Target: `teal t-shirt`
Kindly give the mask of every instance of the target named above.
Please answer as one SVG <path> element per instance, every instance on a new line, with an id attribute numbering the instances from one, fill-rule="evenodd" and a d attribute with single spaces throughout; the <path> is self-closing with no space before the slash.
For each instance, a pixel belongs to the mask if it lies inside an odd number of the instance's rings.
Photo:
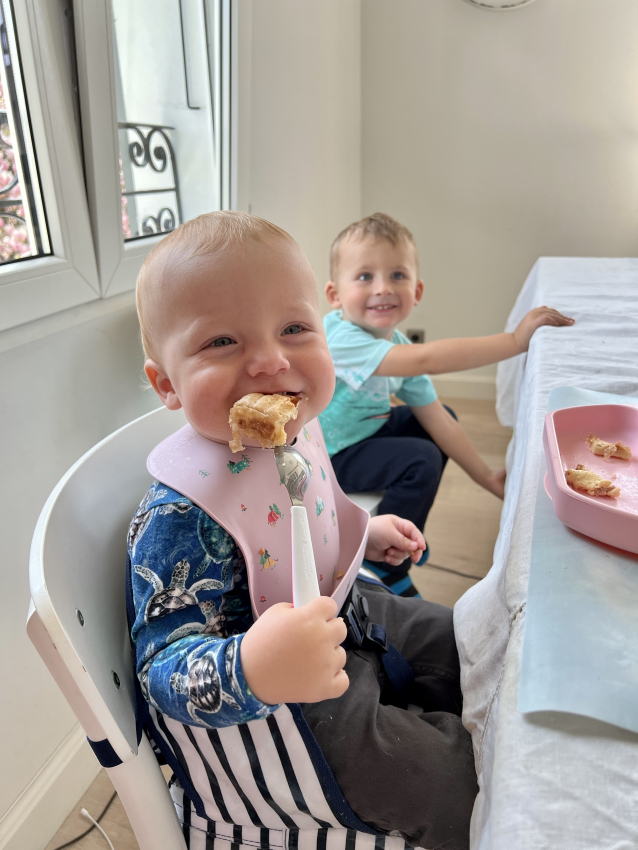
<path id="1" fill-rule="evenodd" d="M 328 451 L 331 457 L 339 451 L 374 435 L 386 422 L 390 412 L 390 394 L 393 393 L 411 407 L 424 406 L 433 403 L 437 397 L 432 381 L 425 375 L 409 377 L 381 377 L 373 375 L 387 353 L 396 344 L 412 344 L 401 332 L 395 330 L 390 340 L 378 339 L 362 328 L 342 318 L 342 312 L 338 310 L 325 315 L 323 322 L 336 374 L 336 386 L 332 401 L 319 417 Z"/>

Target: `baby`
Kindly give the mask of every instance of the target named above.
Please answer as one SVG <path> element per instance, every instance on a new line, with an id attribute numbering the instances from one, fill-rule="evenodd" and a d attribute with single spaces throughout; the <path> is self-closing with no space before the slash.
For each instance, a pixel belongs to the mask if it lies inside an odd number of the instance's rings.
<path id="1" fill-rule="evenodd" d="M 327 763 L 319 781 L 345 801 L 332 810 L 340 826 L 397 835 L 413 846 L 462 850 L 469 846 L 469 819 L 477 790 L 470 736 L 462 726 L 459 669 L 450 609 L 421 600 L 400 598 L 377 583 L 356 582 L 351 596 L 364 622 L 378 624 L 361 642 L 343 620 L 332 598 L 321 596 L 300 609 L 281 601 L 254 618 L 247 565 L 274 571 L 291 568 L 264 549 L 245 552 L 212 515 L 225 506 L 225 492 L 212 488 L 210 513 L 176 490 L 155 481 L 131 523 L 128 542 L 129 617 L 138 681 L 147 704 L 146 730 L 175 772 L 185 795 L 184 822 L 191 803 L 211 836 L 215 835 L 215 821 L 264 828 L 287 824 L 286 816 L 246 808 L 246 824 L 236 812 L 223 815 L 224 751 L 215 735 L 227 728 L 269 720 L 292 704 L 309 752 L 320 752 Z M 306 257 L 289 234 L 261 219 L 237 211 L 204 215 L 181 226 L 151 251 L 138 277 L 137 304 L 146 356 L 145 373 L 163 403 L 171 410 L 182 408 L 197 440 L 211 441 L 212 452 L 228 452 L 230 408 L 247 393 L 288 394 L 299 397 L 298 416 L 286 425 L 287 439 L 301 451 L 312 433 L 321 452 L 321 432 L 314 421 L 333 396 L 335 376 L 319 313 L 315 281 Z M 426 544 L 412 522 L 388 514 L 371 519 L 365 557 L 391 565 L 419 559 Z M 204 481 L 231 481 L 253 499 L 250 465 L 255 443 L 245 439 L 246 454 L 215 469 L 200 469 Z M 236 536 L 260 521 L 237 503 Z M 289 523 L 283 504 L 271 506 L 267 524 Z M 328 455 L 326 469 L 314 469 L 312 475 L 332 487 Z M 315 546 L 318 571 L 326 556 Z"/>
<path id="2" fill-rule="evenodd" d="M 514 332 L 474 338 L 441 340 L 413 345 L 398 329 L 421 299 L 425 288 L 419 277 L 419 258 L 411 231 L 389 216 L 378 212 L 349 226 L 337 236 L 330 251 L 331 279 L 326 285 L 326 297 L 335 310 L 323 319 L 337 377 L 335 395 L 320 420 L 337 479 L 346 492 L 385 491 L 378 513 L 392 513 L 411 520 L 422 531 L 435 497 L 448 456 L 455 460 L 478 484 L 503 499 L 506 470 L 491 470 L 477 453 L 459 423 L 439 401 L 428 375 L 469 369 L 503 360 L 527 350 L 533 332 L 543 325 L 572 325 L 573 320 L 550 308 L 540 307 L 527 314 Z M 368 564 L 385 583 L 403 595 L 417 595 L 408 575 L 409 561 L 396 569 L 388 569 L 387 564 Z M 391 392 L 406 405 L 391 407 Z"/>

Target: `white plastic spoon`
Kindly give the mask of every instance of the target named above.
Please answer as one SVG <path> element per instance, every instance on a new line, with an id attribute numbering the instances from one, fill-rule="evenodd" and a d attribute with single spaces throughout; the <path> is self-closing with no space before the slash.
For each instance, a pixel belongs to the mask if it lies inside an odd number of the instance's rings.
<path id="1" fill-rule="evenodd" d="M 310 474 L 308 463 L 296 449 L 286 445 L 275 448 L 275 457 L 281 481 L 285 486 L 291 499 L 292 561 L 292 578 L 293 604 L 295 608 L 305 605 L 320 595 L 311 537 L 306 509 L 303 505 L 303 497 L 309 484 Z"/>

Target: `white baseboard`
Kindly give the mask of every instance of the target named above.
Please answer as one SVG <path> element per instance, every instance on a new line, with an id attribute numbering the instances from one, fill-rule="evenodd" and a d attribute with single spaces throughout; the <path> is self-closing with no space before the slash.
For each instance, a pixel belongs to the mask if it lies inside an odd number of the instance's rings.
<path id="1" fill-rule="evenodd" d="M 100 765 L 87 742 L 82 728 L 77 724 L 63 740 L 38 773 L 0 820 L 0 850 L 43 850 L 100 771 Z"/>
<path id="2" fill-rule="evenodd" d="M 495 378 L 487 375 L 474 375 L 465 373 L 436 375 L 431 377 L 439 396 L 450 398 L 461 398 L 495 400 L 496 396 Z"/>

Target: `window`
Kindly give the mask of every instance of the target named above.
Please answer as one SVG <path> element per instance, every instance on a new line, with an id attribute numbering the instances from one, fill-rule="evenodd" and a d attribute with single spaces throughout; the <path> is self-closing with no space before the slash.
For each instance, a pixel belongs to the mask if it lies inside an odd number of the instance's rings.
<path id="1" fill-rule="evenodd" d="M 73 104 L 58 4 L 40 0 L 0 0 L 3 27 L 2 46 L 5 69 L 2 81 L 5 104 L 12 113 L 7 119 L 5 134 L 14 151 L 21 204 L 23 216 L 19 207 L 9 205 L 4 209 L 28 221 L 29 253 L 0 264 L 0 331 L 99 298 L 100 294 Z M 5 234 L 10 216 L 4 214 Z M 15 157 L 16 144 L 19 155 Z"/>
<path id="2" fill-rule="evenodd" d="M 0 330 L 87 302 L 132 290 L 141 264 L 152 245 L 181 223 L 201 213 L 229 206 L 229 57 L 231 0 L 0 0 L 0 37 L 3 60 L 0 77 Z"/>
<path id="3" fill-rule="evenodd" d="M 122 191 L 122 227 L 125 240 L 133 240 L 170 230 L 183 221 L 221 205 L 220 135 L 217 130 L 220 121 L 215 109 L 220 101 L 218 60 L 220 49 L 210 49 L 219 39 L 210 19 L 218 16 L 214 5 L 197 0 L 111 0 L 114 25 L 113 53 Z"/>
<path id="4" fill-rule="evenodd" d="M 103 294 L 115 294 L 131 288 L 143 259 L 157 239 L 184 221 L 222 206 L 228 180 L 226 137 L 221 128 L 223 88 L 224 47 L 231 3 L 218 0 L 79 0 L 76 4 L 76 31 L 80 77 L 80 101 L 105 105 L 82 116 L 89 187 L 89 201 L 95 230 L 99 272 Z"/>
<path id="5" fill-rule="evenodd" d="M 8 263 L 28 257 L 38 257 L 51 253 L 38 174 L 35 159 L 27 105 L 25 98 L 11 6 L 7 4 L 5 8 L 0 8 L 0 47 L 2 54 L 0 65 L 0 263 Z"/>

